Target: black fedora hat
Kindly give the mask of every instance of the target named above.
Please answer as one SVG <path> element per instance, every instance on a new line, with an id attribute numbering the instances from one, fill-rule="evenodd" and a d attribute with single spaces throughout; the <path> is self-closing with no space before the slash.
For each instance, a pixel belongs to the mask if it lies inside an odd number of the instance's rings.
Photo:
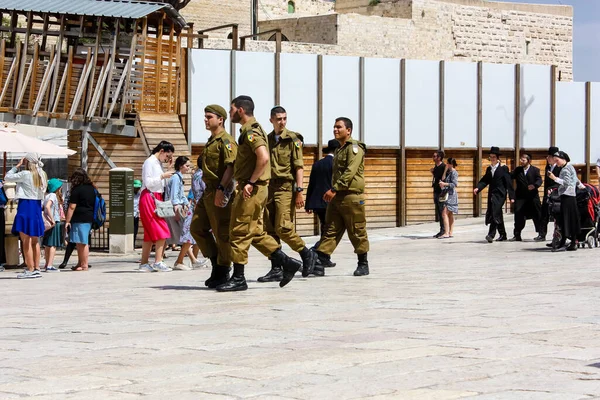
<path id="1" fill-rule="evenodd" d="M 332 139 L 328 141 L 328 145 L 322 150 L 324 154 L 328 154 L 333 153 L 336 149 L 340 147 L 340 146 L 339 142 L 336 139 Z"/>
<path id="2" fill-rule="evenodd" d="M 494 146 L 492 146 L 489 152 L 489 154 L 493 154 L 497 156 L 501 156 L 502 155 L 499 148 Z"/>
<path id="3" fill-rule="evenodd" d="M 559 148 L 554 146 L 550 146 L 548 151 L 548 155 L 550 155 L 554 156 L 555 154 L 555 153 L 559 152 Z"/>

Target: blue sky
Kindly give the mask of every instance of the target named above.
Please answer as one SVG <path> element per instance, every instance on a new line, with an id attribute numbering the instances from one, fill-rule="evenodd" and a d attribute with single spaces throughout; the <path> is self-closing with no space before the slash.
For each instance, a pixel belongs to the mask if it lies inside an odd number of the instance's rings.
<path id="1" fill-rule="evenodd" d="M 593 81 L 600 82 L 600 0 L 502 0 L 503 2 L 570 5 L 574 7 L 574 81 Z"/>

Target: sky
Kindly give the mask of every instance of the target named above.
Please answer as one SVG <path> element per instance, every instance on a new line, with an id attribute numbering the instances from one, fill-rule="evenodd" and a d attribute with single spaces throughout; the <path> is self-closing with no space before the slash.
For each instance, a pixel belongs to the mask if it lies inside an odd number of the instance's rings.
<path id="1" fill-rule="evenodd" d="M 570 5 L 574 7 L 574 35 L 573 44 L 574 58 L 573 62 L 574 66 L 574 80 L 582 82 L 587 81 L 593 81 L 600 82 L 600 0 L 503 0 L 501 2 Z"/>

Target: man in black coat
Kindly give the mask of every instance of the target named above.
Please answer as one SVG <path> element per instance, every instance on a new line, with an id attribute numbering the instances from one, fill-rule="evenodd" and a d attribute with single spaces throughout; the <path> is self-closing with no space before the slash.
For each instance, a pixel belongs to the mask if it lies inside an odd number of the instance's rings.
<path id="1" fill-rule="evenodd" d="M 323 200 L 324 193 L 331 189 L 332 184 L 333 158 L 334 152 L 339 146 L 339 142 L 334 139 L 328 141 L 328 146 L 323 149 L 324 158 L 316 162 L 312 165 L 306 197 L 305 209 L 308 214 L 313 212 L 318 216 L 320 223 L 320 230 L 321 236 L 325 231 L 325 216 L 328 203 Z M 326 267 L 333 267 L 336 263 L 331 263 Z M 313 248 L 317 248 L 320 241 L 318 241 Z"/>
<path id="2" fill-rule="evenodd" d="M 548 222 L 549 222 L 550 214 L 548 207 L 548 191 L 559 186 L 554 180 L 549 178 L 549 172 L 552 172 L 555 176 L 559 176 L 562 168 L 557 165 L 555 154 L 559 152 L 559 148 L 554 146 L 549 148 L 547 158 L 546 156 L 547 163 L 544 175 L 544 189 L 539 228 L 539 236 L 533 239 L 537 241 L 545 241 L 546 239 Z"/>
<path id="3" fill-rule="evenodd" d="M 433 195 L 435 211 L 435 220 L 439 221 L 440 227 L 440 231 L 433 237 L 438 238 L 444 235 L 445 229 L 442 217 L 442 208 L 439 203 L 439 198 L 442 191 L 439 183 L 443 176 L 446 167 L 443 161 L 445 155 L 443 151 L 435 151 L 432 158 L 435 164 L 430 170 L 433 176 L 432 184 L 433 190 Z"/>
<path id="4" fill-rule="evenodd" d="M 515 169 L 511 174 L 511 178 L 516 181 L 514 216 L 514 237 L 509 241 L 522 241 L 521 233 L 525 226 L 527 219 L 532 219 L 536 230 L 539 236 L 539 228 L 541 216 L 541 203 L 539 197 L 538 188 L 542 186 L 542 180 L 539 168 L 531 165 L 531 155 L 526 153 L 520 157 L 520 166 Z"/>
<path id="5" fill-rule="evenodd" d="M 485 239 L 491 244 L 493 241 L 497 230 L 500 235 L 495 241 L 506 241 L 507 237 L 503 219 L 503 207 L 508 193 L 511 202 L 514 202 L 515 195 L 510 174 L 508 167 L 501 165 L 500 158 L 501 154 L 498 147 L 491 147 L 489 158 L 492 165 L 486 169 L 486 172 L 474 190 L 474 195 L 476 195 L 489 185 L 486 218 L 486 225 L 489 225 L 489 232 Z"/>

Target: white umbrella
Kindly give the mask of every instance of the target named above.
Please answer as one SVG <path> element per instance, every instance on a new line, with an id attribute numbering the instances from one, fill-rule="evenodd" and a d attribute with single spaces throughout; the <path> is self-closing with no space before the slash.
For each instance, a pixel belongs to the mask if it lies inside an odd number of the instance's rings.
<path id="1" fill-rule="evenodd" d="M 64 148 L 48 142 L 24 135 L 14 129 L 2 128 L 0 131 L 0 151 L 5 153 L 9 152 L 16 153 L 27 153 L 32 152 L 47 156 L 55 156 L 59 155 L 64 156 L 74 155 L 76 152 L 67 148 Z"/>

